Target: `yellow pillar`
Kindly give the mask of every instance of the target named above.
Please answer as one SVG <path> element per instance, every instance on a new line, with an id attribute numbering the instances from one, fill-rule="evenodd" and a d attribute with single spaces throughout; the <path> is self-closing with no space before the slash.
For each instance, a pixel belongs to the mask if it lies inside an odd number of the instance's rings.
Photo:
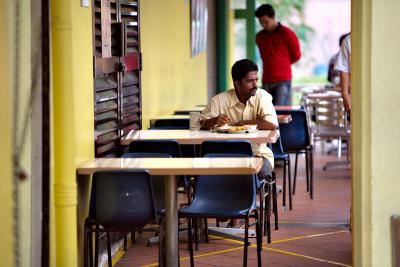
<path id="1" fill-rule="evenodd" d="M 10 16 L 10 6 L 13 1 L 0 1 L 0 8 L 0 81 L 1 86 L 0 93 L 0 124 L 2 128 L 0 132 L 0 145 L 1 149 L 0 158 L 1 181 L 0 192 L 1 199 L 0 212 L 2 218 L 0 221 L 0 235 L 2 240 L 0 243 L 0 266 L 13 266 L 14 255 L 13 254 L 14 249 L 13 236 L 13 213 L 12 209 L 13 205 L 12 198 L 12 142 L 11 117 L 12 119 L 11 107 L 11 91 L 10 74 L 11 58 L 10 34 L 9 30 Z"/>
<path id="2" fill-rule="evenodd" d="M 391 0 L 352 0 L 352 56 L 351 60 L 352 104 L 352 120 L 353 168 L 352 172 L 353 186 L 354 235 L 353 242 L 354 266 L 390 266 L 392 258 L 390 219 L 391 215 L 400 214 L 400 197 L 399 193 L 400 183 L 398 168 L 400 143 L 400 126 L 398 122 L 400 91 L 398 87 L 398 63 L 400 59 L 400 37 L 396 28 L 390 26 L 399 24 L 398 11 L 400 7 L 400 2 Z"/>
<path id="3" fill-rule="evenodd" d="M 370 42 L 371 30 L 370 21 L 371 5 L 370 1 L 356 0 L 352 2 L 352 64 L 351 68 L 352 78 L 352 95 L 353 99 L 352 122 L 352 145 L 353 149 L 352 166 L 353 188 L 352 186 L 353 198 L 353 262 L 354 266 L 371 266 L 371 191 L 370 183 L 371 153 L 370 149 L 371 129 L 370 123 L 371 111 L 370 100 L 371 96 L 370 71 Z M 360 47 L 363 42 L 363 48 Z"/>
<path id="4" fill-rule="evenodd" d="M 56 262 L 57 266 L 77 266 L 77 258 L 76 197 L 77 193 L 75 180 L 74 163 L 75 146 L 70 135 L 74 133 L 74 115 L 73 111 L 74 101 L 73 80 L 73 12 L 72 1 L 51 1 L 51 24 L 52 30 L 51 34 L 52 56 L 53 94 L 54 134 L 54 198 L 55 208 Z"/>
<path id="5" fill-rule="evenodd" d="M 78 266 L 78 260 L 84 251 L 78 251 L 77 214 L 77 196 L 76 169 L 79 164 L 93 158 L 94 150 L 94 131 L 93 86 L 92 43 L 92 17 L 90 8 L 80 6 L 80 1 L 64 0 L 65 1 L 51 0 L 51 7 L 52 84 L 53 97 L 52 110 L 53 139 L 54 143 L 54 194 L 55 216 L 55 246 L 56 266 L 64 266 L 69 267 Z"/>

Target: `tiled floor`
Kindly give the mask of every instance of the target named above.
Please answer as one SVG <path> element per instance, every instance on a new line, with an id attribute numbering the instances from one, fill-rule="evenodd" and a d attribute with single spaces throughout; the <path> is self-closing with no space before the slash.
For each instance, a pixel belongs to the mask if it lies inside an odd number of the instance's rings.
<path id="1" fill-rule="evenodd" d="M 351 201 L 351 186 L 349 169 L 333 169 L 323 172 L 322 167 L 327 160 L 336 160 L 335 156 L 328 156 L 319 150 L 315 154 L 315 168 L 314 172 L 315 182 L 314 199 L 310 199 L 306 190 L 304 164 L 304 158 L 299 157 L 299 164 L 297 189 L 293 199 L 294 206 L 292 211 L 280 209 L 279 213 L 280 219 L 280 230 L 272 230 L 272 243 L 268 244 L 264 238 L 262 257 L 262 266 L 350 266 L 352 261 L 352 245 L 351 234 L 348 229 Z M 209 244 L 201 243 L 199 251 L 195 251 L 195 266 L 242 266 L 243 248 L 240 242 L 212 237 Z M 158 246 L 147 247 L 146 242 L 149 234 L 142 234 L 135 244 L 131 245 L 126 253 L 120 253 L 120 257 L 115 265 L 119 267 L 134 266 L 157 266 Z M 185 235 L 183 236 L 180 247 L 181 266 L 189 266 L 188 253 L 186 249 Z M 252 245 L 249 250 L 248 266 L 257 266 L 255 245 Z M 278 169 L 279 178 L 281 169 Z M 281 183 L 280 177 L 277 184 Z M 282 195 L 279 195 L 281 202 Z"/>

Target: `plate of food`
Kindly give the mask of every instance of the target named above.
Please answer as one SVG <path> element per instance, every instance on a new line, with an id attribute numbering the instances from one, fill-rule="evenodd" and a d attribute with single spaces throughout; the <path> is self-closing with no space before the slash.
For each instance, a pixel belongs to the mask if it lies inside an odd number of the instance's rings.
<path id="1" fill-rule="evenodd" d="M 233 133 L 231 134 L 240 133 L 250 133 L 257 132 L 257 125 L 244 125 L 240 126 L 222 125 L 224 126 L 216 127 L 215 130 L 216 132 L 223 133 Z"/>

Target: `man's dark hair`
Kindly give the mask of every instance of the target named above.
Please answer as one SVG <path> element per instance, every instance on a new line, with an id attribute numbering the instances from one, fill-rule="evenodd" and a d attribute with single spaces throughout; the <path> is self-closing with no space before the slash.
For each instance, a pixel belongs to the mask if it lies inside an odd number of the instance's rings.
<path id="1" fill-rule="evenodd" d="M 252 61 L 248 59 L 243 59 L 234 63 L 233 67 L 232 65 L 231 73 L 233 81 L 240 81 L 250 72 L 254 71 L 258 71 L 258 66 Z"/>
<path id="2" fill-rule="evenodd" d="M 255 12 L 255 16 L 258 18 L 262 17 L 263 16 L 267 16 L 271 18 L 274 18 L 275 16 L 275 11 L 272 5 L 268 4 L 264 4 L 260 6 L 259 6 Z"/>

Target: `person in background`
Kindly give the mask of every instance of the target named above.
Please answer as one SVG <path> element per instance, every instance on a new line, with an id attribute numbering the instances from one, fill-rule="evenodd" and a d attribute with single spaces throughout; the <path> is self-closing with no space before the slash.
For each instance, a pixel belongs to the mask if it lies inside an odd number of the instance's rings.
<path id="1" fill-rule="evenodd" d="M 258 90 L 257 86 L 258 78 L 258 66 L 252 61 L 247 59 L 243 59 L 236 62 L 232 67 L 231 72 L 234 88 L 216 95 L 212 98 L 210 102 L 202 112 L 200 118 L 201 129 L 208 130 L 216 126 L 220 126 L 225 124 L 236 125 L 257 124 L 257 128 L 261 130 L 275 130 L 278 126 L 277 116 L 273 105 L 271 95 L 264 90 Z M 252 144 L 253 155 L 257 157 L 261 157 L 265 160 L 263 166 L 258 174 L 258 179 L 270 179 L 271 174 L 274 162 L 274 157 L 272 151 L 268 148 L 266 144 Z"/>
<path id="2" fill-rule="evenodd" d="M 334 69 L 339 53 L 339 51 L 333 55 L 329 61 L 328 70 L 327 80 L 336 86 L 339 86 L 340 84 L 340 72 Z M 348 33 L 341 35 L 339 39 L 339 50 L 340 48 L 342 43 L 345 38 L 348 34 Z"/>
<path id="3" fill-rule="evenodd" d="M 255 10 L 255 15 L 258 19 L 263 29 L 256 34 L 256 43 L 259 49 L 263 65 L 263 75 L 262 77 L 263 89 L 267 90 L 272 96 L 274 105 L 291 105 L 291 84 L 292 74 L 291 65 L 299 60 L 301 56 L 300 46 L 299 41 L 294 31 L 278 22 L 275 17 L 275 11 L 271 4 L 263 4 Z"/>
<path id="4" fill-rule="evenodd" d="M 352 35 L 348 34 L 343 41 L 341 46 L 337 60 L 335 66 L 335 70 L 339 71 L 340 75 L 341 94 L 343 99 L 344 107 L 347 112 L 351 112 L 351 106 L 350 83 L 350 69 L 351 47 L 351 36 Z"/>

